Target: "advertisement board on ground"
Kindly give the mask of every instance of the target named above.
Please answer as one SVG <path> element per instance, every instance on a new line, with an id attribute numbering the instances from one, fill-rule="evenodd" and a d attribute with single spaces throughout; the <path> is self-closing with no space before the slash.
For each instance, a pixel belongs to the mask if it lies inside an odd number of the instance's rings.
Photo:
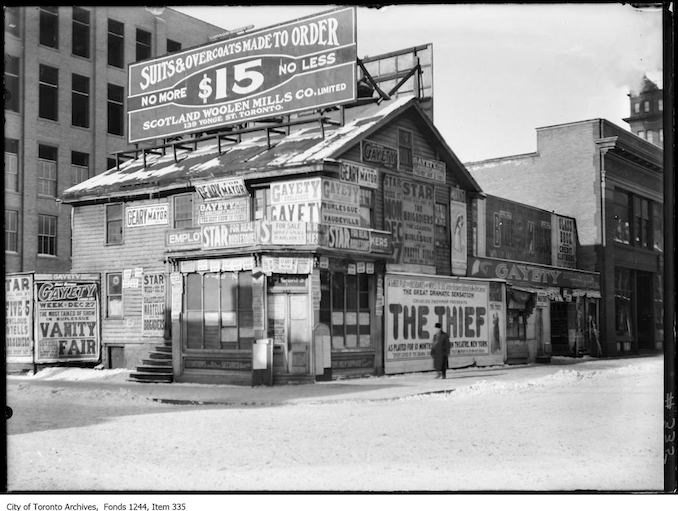
<path id="1" fill-rule="evenodd" d="M 100 276 L 92 274 L 83 274 L 79 275 L 35 275 L 35 362 L 97 361 L 100 357 Z"/>
<path id="2" fill-rule="evenodd" d="M 129 70 L 127 109 L 130 143 L 171 136 L 305 110 L 351 102 L 356 99 L 356 7 L 347 7 L 321 13 L 147 61 L 131 64 Z"/>
<path id="3" fill-rule="evenodd" d="M 142 282 L 142 336 L 158 336 L 162 337 L 164 333 L 165 323 L 166 275 L 162 273 L 149 273 L 143 275 Z"/>
<path id="4" fill-rule="evenodd" d="M 33 274 L 17 274 L 15 275 L 6 275 L 6 290 L 5 294 L 6 308 L 5 330 L 6 334 L 5 346 L 7 363 L 33 363 L 33 357 Z"/>
<path id="5" fill-rule="evenodd" d="M 433 369 L 433 360 L 430 354 L 434 335 L 434 325 L 439 322 L 450 337 L 450 367 L 463 363 L 471 363 L 475 361 L 501 363 L 502 357 L 501 349 L 492 348 L 493 320 L 498 311 L 495 304 L 490 318 L 489 282 L 464 280 L 454 278 L 413 275 L 387 275 L 385 277 L 385 349 L 385 372 L 389 374 Z"/>

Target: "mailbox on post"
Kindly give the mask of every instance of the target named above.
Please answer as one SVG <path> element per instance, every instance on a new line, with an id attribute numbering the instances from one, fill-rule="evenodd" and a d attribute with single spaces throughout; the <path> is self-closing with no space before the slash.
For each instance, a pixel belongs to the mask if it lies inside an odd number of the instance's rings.
<path id="1" fill-rule="evenodd" d="M 265 338 L 256 340 L 252 347 L 252 385 L 273 385 L 273 339 L 269 338 Z"/>

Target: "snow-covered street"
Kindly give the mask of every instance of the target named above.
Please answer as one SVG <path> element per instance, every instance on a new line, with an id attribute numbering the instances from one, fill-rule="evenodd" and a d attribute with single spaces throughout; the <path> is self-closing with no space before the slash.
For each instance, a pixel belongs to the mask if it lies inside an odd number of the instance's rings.
<path id="1" fill-rule="evenodd" d="M 436 384 L 447 391 L 377 399 L 342 399 L 284 400 L 264 406 L 171 405 L 153 401 L 112 380 L 109 385 L 92 386 L 90 381 L 41 381 L 29 376 L 8 378 L 8 404 L 15 412 L 8 424 L 8 491 L 142 490 L 206 491 L 233 490 L 341 490 L 370 491 L 427 490 L 662 490 L 662 357 L 655 357 L 503 370 L 488 378 L 488 372 L 452 373 L 452 378 Z M 401 379 L 432 385 L 433 374 L 402 375 Z M 274 389 L 247 389 L 242 392 L 266 392 Z M 302 392 L 290 386 L 284 393 Z M 380 386 L 391 380 L 374 379 Z"/>

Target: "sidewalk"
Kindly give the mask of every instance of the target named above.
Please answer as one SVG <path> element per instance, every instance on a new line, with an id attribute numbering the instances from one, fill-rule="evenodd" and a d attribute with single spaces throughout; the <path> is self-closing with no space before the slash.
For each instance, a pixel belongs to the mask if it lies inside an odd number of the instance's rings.
<path id="1" fill-rule="evenodd" d="M 129 371 L 67 368 L 53 368 L 39 372 L 35 375 L 7 376 L 7 383 L 54 386 L 85 391 L 91 389 L 122 390 L 139 398 L 177 405 L 264 406 L 352 401 L 384 401 L 437 393 L 442 394 L 483 381 L 517 382 L 536 379 L 562 371 L 586 371 L 610 369 L 662 358 L 661 353 L 650 356 L 612 359 L 553 357 L 551 364 L 536 364 L 513 366 L 504 365 L 481 368 L 477 367 L 449 370 L 446 379 L 435 379 L 436 372 L 427 372 L 345 379 L 307 384 L 251 387 L 247 386 L 180 383 L 138 383 L 127 380 Z"/>

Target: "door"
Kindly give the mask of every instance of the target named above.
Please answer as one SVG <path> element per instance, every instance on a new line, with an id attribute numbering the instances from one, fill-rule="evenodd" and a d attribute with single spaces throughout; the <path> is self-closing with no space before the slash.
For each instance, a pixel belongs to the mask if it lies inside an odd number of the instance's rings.
<path id="1" fill-rule="evenodd" d="M 268 295 L 268 334 L 274 341 L 274 369 L 279 370 L 287 374 L 310 374 L 310 324 L 308 314 L 308 298 L 307 294 L 279 293 Z M 276 365 L 276 354 L 282 357 L 282 367 Z"/>
<path id="2" fill-rule="evenodd" d="M 636 279 L 636 306 L 637 328 L 638 349 L 654 349 L 654 313 L 653 309 L 654 303 L 652 274 L 638 271 Z"/>

